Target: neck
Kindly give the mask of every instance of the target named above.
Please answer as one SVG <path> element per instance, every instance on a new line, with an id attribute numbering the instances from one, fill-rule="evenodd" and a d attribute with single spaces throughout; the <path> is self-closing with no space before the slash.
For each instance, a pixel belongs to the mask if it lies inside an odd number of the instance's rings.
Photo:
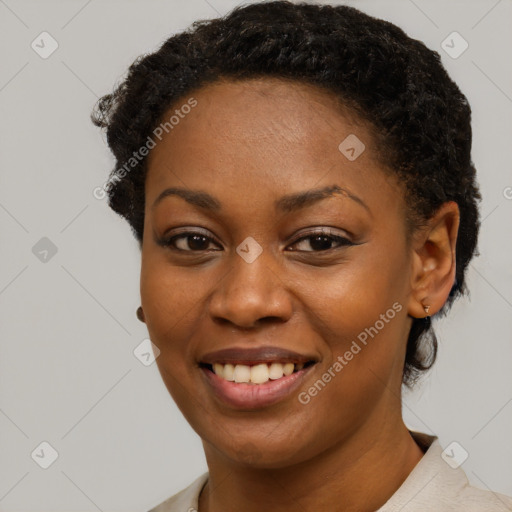
<path id="1" fill-rule="evenodd" d="M 209 470 L 209 479 L 200 496 L 199 503 L 199 512 L 219 512 L 229 510 L 243 510 L 247 512 L 256 512 L 267 508 L 276 512 L 302 511 L 333 510 L 333 502 L 345 512 L 372 512 L 381 507 L 397 490 L 423 456 L 423 452 L 410 435 L 400 416 L 398 421 L 381 423 L 371 422 L 371 427 L 362 427 L 348 439 L 313 458 L 291 467 L 275 469 L 265 469 L 242 466 L 233 461 L 220 460 L 213 452 L 205 447 L 205 451 Z"/>

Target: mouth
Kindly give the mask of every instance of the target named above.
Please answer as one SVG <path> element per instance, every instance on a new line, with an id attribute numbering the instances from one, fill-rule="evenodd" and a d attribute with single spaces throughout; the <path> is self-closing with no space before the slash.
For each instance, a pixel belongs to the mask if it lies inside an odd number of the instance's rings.
<path id="1" fill-rule="evenodd" d="M 264 347 L 245 349 L 235 347 L 207 354 L 202 357 L 198 363 L 205 384 L 214 397 L 225 405 L 244 410 L 252 410 L 269 406 L 284 400 L 293 394 L 302 385 L 319 360 L 316 356 L 300 354 L 275 347 Z"/>

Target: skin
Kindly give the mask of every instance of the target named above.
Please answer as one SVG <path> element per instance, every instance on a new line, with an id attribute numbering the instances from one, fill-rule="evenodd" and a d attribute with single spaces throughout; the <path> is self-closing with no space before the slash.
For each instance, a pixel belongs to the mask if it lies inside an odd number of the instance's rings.
<path id="1" fill-rule="evenodd" d="M 144 317 L 151 339 L 161 352 L 156 361 L 165 385 L 190 424 L 202 439 L 210 477 L 200 496 L 199 512 L 331 510 L 336 502 L 343 511 L 374 511 L 383 505 L 400 486 L 423 455 L 406 428 L 401 417 L 401 381 L 407 338 L 413 317 L 427 316 L 422 305 L 430 304 L 430 316 L 443 306 L 454 279 L 458 211 L 456 203 L 446 203 L 423 228 L 407 238 L 403 188 L 379 160 L 371 129 L 340 106 L 330 93 L 302 83 L 267 78 L 233 82 L 224 81 L 205 86 L 191 94 L 199 103 L 150 151 L 148 166 L 140 290 Z M 206 352 L 237 346 L 278 345 L 319 359 L 299 391 L 307 390 L 348 350 L 358 335 L 377 321 L 396 302 L 403 307 L 308 404 L 301 404 L 295 393 L 277 404 L 252 411 L 231 408 L 218 401 L 206 384 L 197 362 Z M 285 195 L 336 184 L 360 199 L 367 206 L 339 193 L 291 213 L 276 213 L 273 202 Z M 169 186 L 208 192 L 223 205 L 216 211 L 205 211 L 177 196 L 168 196 L 153 207 L 154 200 Z M 199 229 L 210 238 L 195 244 L 186 236 L 175 242 L 182 252 L 156 243 L 161 237 Z M 349 161 L 337 147 L 350 134 L 356 134 L 367 148 L 355 161 Z M 250 235 L 264 250 L 254 262 L 248 263 L 235 252 L 238 245 Z M 312 238 L 324 226 L 357 245 L 340 245 L 329 238 L 321 252 Z"/>

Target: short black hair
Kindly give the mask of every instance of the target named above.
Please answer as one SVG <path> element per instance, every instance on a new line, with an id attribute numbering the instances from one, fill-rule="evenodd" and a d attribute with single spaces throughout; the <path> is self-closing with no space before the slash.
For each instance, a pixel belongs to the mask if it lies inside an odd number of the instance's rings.
<path id="1" fill-rule="evenodd" d="M 409 221 L 416 227 L 429 218 L 447 201 L 456 201 L 460 211 L 460 222 L 456 250 L 456 279 L 445 305 L 438 314 L 445 314 L 455 297 L 466 292 L 465 270 L 475 252 L 480 224 L 478 202 L 481 198 L 475 178 L 476 172 L 471 159 L 471 110 L 466 98 L 444 69 L 438 53 L 427 48 L 422 42 L 409 37 L 401 29 L 389 22 L 372 17 L 352 7 L 276 1 L 268 1 L 239 6 L 224 17 L 194 22 L 187 30 L 169 37 L 155 53 L 143 54 L 132 63 L 124 80 L 98 101 L 91 116 L 94 124 L 106 130 L 108 144 L 116 159 L 106 190 L 110 207 L 128 221 L 140 247 L 143 239 L 145 193 L 146 157 L 136 162 L 130 172 L 126 172 L 126 162 L 147 142 L 147 138 L 162 121 L 169 108 L 192 91 L 204 85 L 224 79 L 239 80 L 262 77 L 278 77 L 316 85 L 331 92 L 362 119 L 368 122 L 381 143 L 379 151 L 384 157 L 384 163 L 404 184 Z M 422 372 L 432 367 L 437 355 L 437 340 L 429 319 L 414 319 L 409 335 L 402 381 L 411 388 Z"/>

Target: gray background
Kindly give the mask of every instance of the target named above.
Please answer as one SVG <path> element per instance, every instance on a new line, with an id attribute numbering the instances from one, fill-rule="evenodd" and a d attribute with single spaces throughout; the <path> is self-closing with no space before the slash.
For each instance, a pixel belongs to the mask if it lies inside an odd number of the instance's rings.
<path id="1" fill-rule="evenodd" d="M 100 131 L 89 122 L 89 114 L 98 97 L 110 91 L 138 54 L 156 50 L 163 40 L 196 20 L 224 14 L 237 4 L 237 0 L 143 1 L 44 1 L 0 0 L 0 37 L 2 61 L 0 72 L 0 227 L 1 231 L 0 302 L 0 510 L 7 511 L 145 511 L 184 487 L 207 469 L 199 438 L 186 423 L 164 387 L 155 364 L 146 367 L 132 352 L 148 336 L 145 326 L 138 321 L 140 254 L 127 223 L 110 211 L 105 200 L 94 199 L 92 190 L 103 183 L 114 163 Z M 471 297 L 456 304 L 448 318 L 435 324 L 441 341 L 438 362 L 422 386 L 405 397 L 404 416 L 409 427 L 438 435 L 444 448 L 455 440 L 470 454 L 462 466 L 473 485 L 512 495 L 512 371 L 512 265 L 512 189 L 511 156 L 512 72 L 510 66 L 512 3 L 506 0 L 456 1 L 350 1 L 364 11 L 393 22 L 440 53 L 449 72 L 467 96 L 474 111 L 474 157 L 484 198 L 481 207 L 483 221 L 479 255 L 468 268 Z M 42 31 L 48 31 L 60 46 L 49 58 L 43 60 L 30 46 Z M 468 50 L 454 60 L 439 46 L 455 30 L 470 44 Z M 30 455 L 45 440 L 60 454 L 48 469 L 42 469 Z M 32 248 L 46 236 L 57 248 L 44 263 Z"/>

